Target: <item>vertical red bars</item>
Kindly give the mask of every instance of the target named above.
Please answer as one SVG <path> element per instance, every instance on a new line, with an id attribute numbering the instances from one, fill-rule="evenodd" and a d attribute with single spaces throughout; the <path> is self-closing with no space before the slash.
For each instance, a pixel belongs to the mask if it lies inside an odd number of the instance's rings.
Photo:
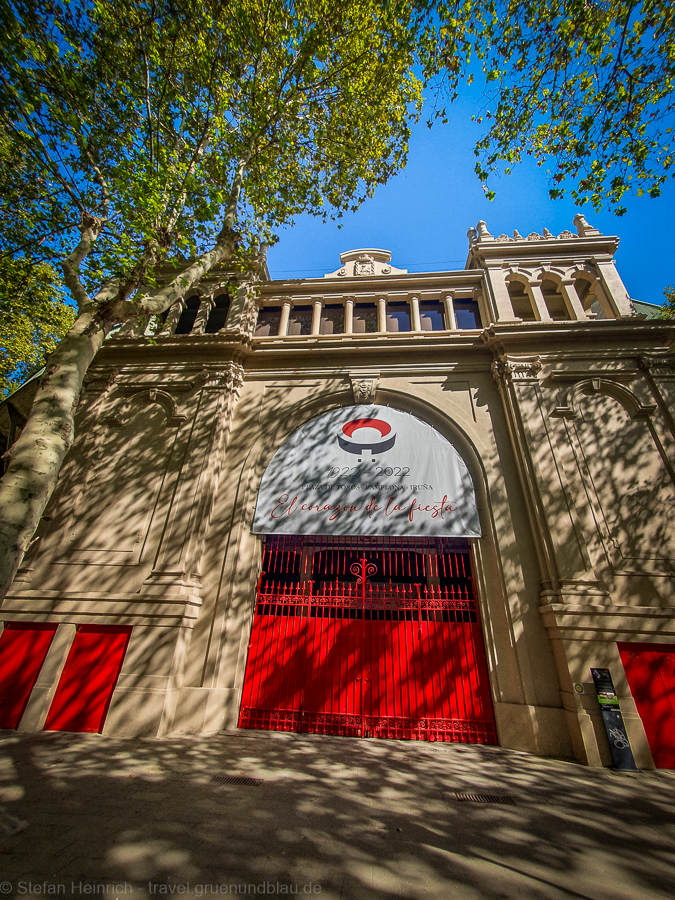
<path id="1" fill-rule="evenodd" d="M 310 559 L 299 583 L 278 582 L 277 596 L 261 595 L 253 625 L 242 703 L 240 726 L 339 734 L 495 743 L 495 734 L 485 653 L 476 614 L 466 542 L 429 539 L 297 537 L 283 539 L 294 556 Z M 300 569 L 283 561 L 287 577 Z M 366 567 L 373 562 L 377 570 L 367 577 Z"/>

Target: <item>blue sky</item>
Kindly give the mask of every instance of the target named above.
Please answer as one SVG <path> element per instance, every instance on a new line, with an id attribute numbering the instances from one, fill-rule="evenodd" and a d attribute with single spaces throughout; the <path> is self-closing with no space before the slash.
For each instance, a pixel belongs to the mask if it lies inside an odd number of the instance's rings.
<path id="1" fill-rule="evenodd" d="M 488 201 L 473 170 L 474 162 L 473 147 L 484 127 L 471 122 L 472 109 L 467 100 L 452 107 L 449 126 L 435 125 L 430 131 L 423 121 L 413 129 L 408 164 L 402 173 L 377 190 L 373 199 L 341 220 L 342 228 L 332 221 L 326 224 L 310 216 L 300 217 L 294 226 L 281 231 L 279 243 L 269 250 L 268 263 L 272 278 L 301 278 L 320 276 L 339 267 L 339 252 L 365 246 L 392 250 L 392 264 L 416 272 L 464 268 L 468 249 L 466 230 L 483 218 L 492 234 L 541 232 L 545 226 L 555 235 L 566 229 L 575 231 L 572 221 L 577 210 L 571 198 L 550 201 L 545 167 L 539 168 L 529 160 L 514 169 L 512 176 L 494 178 L 490 186 L 498 192 L 495 201 Z M 671 254 L 675 245 L 675 184 L 669 182 L 660 198 L 627 198 L 628 212 L 621 218 L 604 211 L 597 213 L 587 204 L 582 210 L 589 223 L 605 234 L 617 234 L 621 241 L 616 257 L 618 270 L 632 298 L 658 304 L 663 303 L 663 289 L 675 281 L 675 268 Z"/>

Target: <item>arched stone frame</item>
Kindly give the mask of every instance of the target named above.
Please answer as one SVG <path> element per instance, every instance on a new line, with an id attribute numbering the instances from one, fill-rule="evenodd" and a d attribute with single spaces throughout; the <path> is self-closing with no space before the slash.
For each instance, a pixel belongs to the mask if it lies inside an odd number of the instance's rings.
<path id="1" fill-rule="evenodd" d="M 568 272 L 568 277 L 572 279 L 577 294 L 588 317 L 595 317 L 595 313 L 591 313 L 590 308 L 594 299 L 598 301 L 606 319 L 614 319 L 619 318 L 619 313 L 608 296 L 594 268 L 587 263 L 573 266 Z M 584 296 L 576 284 L 580 281 L 588 283 L 590 288 Z"/>
<path id="2" fill-rule="evenodd" d="M 512 268 L 506 276 L 505 279 L 514 317 L 525 321 L 541 321 L 541 313 L 533 295 L 531 283 L 531 277 L 529 273 Z M 513 283 L 522 284 L 525 289 L 525 295 L 529 301 L 532 318 L 525 319 L 517 313 L 513 305 L 514 298 L 511 289 Z"/>
<path id="3" fill-rule="evenodd" d="M 230 689 L 226 727 L 236 727 L 257 583 L 260 574 L 261 538 L 251 533 L 255 505 L 262 477 L 275 452 L 291 434 L 307 421 L 332 409 L 354 405 L 351 393 L 341 391 L 330 396 L 323 396 L 300 404 L 264 438 L 259 438 L 249 450 L 239 473 L 236 497 L 233 504 L 229 543 L 220 578 L 220 596 L 216 604 L 209 660 L 205 660 L 204 670 L 212 686 Z M 499 739 L 508 745 L 535 750 L 535 741 L 522 736 L 532 727 L 527 706 L 501 560 L 497 548 L 496 527 L 489 497 L 488 479 L 478 446 L 466 430 L 427 403 L 404 392 L 379 389 L 376 402 L 414 415 L 433 427 L 454 445 L 464 460 L 474 481 L 483 537 L 470 540 L 481 619 L 498 730 L 506 734 Z M 236 671 L 233 681 L 226 685 L 224 680 L 234 667 Z M 235 603 L 235 584 L 240 585 Z M 237 658 L 233 658 L 235 643 Z"/>
<path id="4" fill-rule="evenodd" d="M 656 409 L 656 405 L 644 405 L 633 391 L 626 386 L 614 380 L 599 377 L 585 379 L 563 388 L 558 395 L 558 403 L 550 415 L 558 417 L 573 419 L 579 417 L 578 400 L 581 394 L 598 393 L 603 393 L 614 398 L 624 407 L 631 418 L 642 418 L 650 416 Z"/>
<path id="5" fill-rule="evenodd" d="M 569 321 L 586 321 L 588 317 L 576 289 L 575 282 L 566 268 L 557 266 L 545 265 L 536 270 L 534 274 L 539 282 L 549 281 L 557 285 L 557 291 L 561 296 L 569 317 Z"/>
<path id="6" fill-rule="evenodd" d="M 179 409 L 177 402 L 170 394 L 160 388 L 150 387 L 146 389 L 134 389 L 130 395 L 120 399 L 111 413 L 102 420 L 110 426 L 121 426 L 133 414 L 133 407 L 139 405 L 142 401 L 156 403 L 162 407 L 166 415 L 166 424 L 170 427 L 180 426 L 186 418 L 185 413 Z"/>

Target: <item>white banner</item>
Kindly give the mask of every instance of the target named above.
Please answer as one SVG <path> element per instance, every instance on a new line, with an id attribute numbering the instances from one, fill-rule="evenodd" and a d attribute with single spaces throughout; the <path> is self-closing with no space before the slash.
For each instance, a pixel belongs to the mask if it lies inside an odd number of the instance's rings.
<path id="1" fill-rule="evenodd" d="M 408 413 L 373 405 L 362 405 L 333 410 L 309 421 L 290 436 L 275 454 L 262 479 L 252 529 L 254 533 L 437 536 L 477 537 L 481 534 L 473 484 L 465 463 L 453 445 L 430 426 Z"/>

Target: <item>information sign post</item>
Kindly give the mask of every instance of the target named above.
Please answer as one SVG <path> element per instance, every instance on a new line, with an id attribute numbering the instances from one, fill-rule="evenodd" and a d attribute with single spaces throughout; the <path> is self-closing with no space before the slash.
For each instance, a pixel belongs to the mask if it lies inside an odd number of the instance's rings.
<path id="1" fill-rule="evenodd" d="M 623 720 L 618 700 L 609 668 L 592 668 L 591 672 L 611 751 L 615 769 L 620 770 L 639 771 L 636 766 Z"/>

